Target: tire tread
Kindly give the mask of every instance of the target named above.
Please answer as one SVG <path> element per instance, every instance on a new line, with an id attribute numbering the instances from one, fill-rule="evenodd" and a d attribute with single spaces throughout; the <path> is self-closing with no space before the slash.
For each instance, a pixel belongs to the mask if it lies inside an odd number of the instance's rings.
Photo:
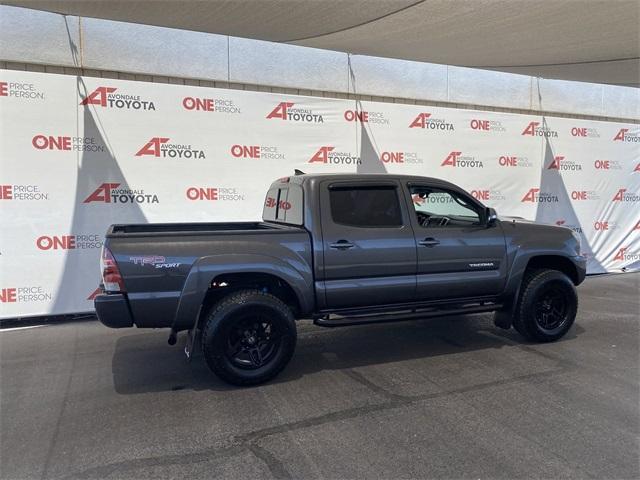
<path id="1" fill-rule="evenodd" d="M 229 307 L 244 303 L 253 297 L 260 296 L 272 303 L 272 307 L 278 311 L 293 324 L 293 329 L 295 333 L 295 322 L 290 308 L 276 296 L 257 289 L 245 289 L 230 293 L 212 306 L 206 317 L 205 325 L 202 331 L 202 349 L 206 362 L 213 373 L 223 380 L 234 385 L 245 386 L 263 383 L 276 376 L 284 369 L 292 355 L 295 347 L 295 334 L 294 336 L 294 347 L 284 360 L 277 365 L 275 369 L 266 372 L 262 375 L 246 378 L 230 373 L 220 362 L 216 361 L 216 355 L 208 339 L 213 338 L 221 320 L 217 318 L 220 313 Z"/>
<path id="2" fill-rule="evenodd" d="M 545 268 L 539 269 L 530 269 L 525 272 L 522 282 L 522 288 L 517 303 L 513 320 L 513 325 L 516 330 L 529 341 L 546 342 L 555 340 L 555 339 L 544 337 L 531 323 L 526 321 L 527 318 L 525 308 L 527 307 L 529 298 L 533 293 L 538 283 L 546 277 L 552 275 L 560 274 L 565 275 L 564 273 L 558 270 Z M 578 298 L 576 294 L 575 299 L 575 308 L 577 313 L 578 303 Z"/>

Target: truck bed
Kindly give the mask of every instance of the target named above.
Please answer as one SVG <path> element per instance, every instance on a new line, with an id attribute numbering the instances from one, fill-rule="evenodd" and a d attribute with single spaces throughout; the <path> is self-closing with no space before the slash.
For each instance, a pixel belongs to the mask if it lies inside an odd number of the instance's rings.
<path id="1" fill-rule="evenodd" d="M 220 265 L 234 265 L 236 271 L 251 272 L 253 268 L 260 269 L 260 261 L 271 264 L 294 265 L 307 273 L 309 285 L 312 281 L 311 264 L 311 243 L 309 234 L 304 228 L 270 222 L 222 222 L 218 223 L 184 223 L 122 224 L 110 226 L 106 236 L 105 245 L 115 258 L 125 283 L 129 309 L 138 327 L 169 327 L 175 324 L 176 312 L 189 274 L 208 276 L 200 286 L 203 296 Z"/>

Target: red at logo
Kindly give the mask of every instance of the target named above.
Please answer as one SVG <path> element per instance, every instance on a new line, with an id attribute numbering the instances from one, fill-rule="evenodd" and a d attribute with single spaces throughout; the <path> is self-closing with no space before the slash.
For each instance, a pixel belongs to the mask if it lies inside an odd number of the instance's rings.
<path id="1" fill-rule="evenodd" d="M 53 150 L 64 150 L 71 151 L 71 137 L 67 136 L 61 136 L 53 137 L 55 136 L 35 135 L 32 140 L 32 144 L 34 148 L 42 150 L 46 149 Z"/>
<path id="2" fill-rule="evenodd" d="M 571 130 L 571 135 L 575 137 L 587 137 L 587 130 L 588 129 L 584 128 L 573 127 Z"/>
<path id="3" fill-rule="evenodd" d="M 548 167 L 548 169 L 560 169 L 560 162 L 566 157 L 562 156 L 555 156 L 553 160 Z"/>
<path id="4" fill-rule="evenodd" d="M 633 171 L 636 172 L 640 172 L 640 163 L 638 163 L 638 164 Z"/>
<path id="5" fill-rule="evenodd" d="M 524 130 L 521 135 L 529 135 L 534 136 L 535 134 L 536 129 L 539 125 L 539 122 L 530 122 L 526 128 Z"/>
<path id="6" fill-rule="evenodd" d="M 116 188 L 121 185 L 118 183 L 103 183 L 90 195 L 82 203 L 100 202 L 111 203 L 111 190 Z"/>
<path id="7" fill-rule="evenodd" d="M 267 115 L 267 119 L 275 118 L 279 118 L 283 120 L 287 119 L 287 109 L 293 107 L 294 103 L 290 102 L 281 102 Z"/>
<path id="8" fill-rule="evenodd" d="M 345 120 L 350 121 L 359 121 L 363 123 L 367 123 L 368 122 L 368 118 L 369 112 L 365 111 L 359 111 L 347 110 L 344 112 L 344 116 Z"/>
<path id="9" fill-rule="evenodd" d="M 380 157 L 382 162 L 387 163 L 404 163 L 404 152 L 382 152 L 381 157 Z"/>
<path id="10" fill-rule="evenodd" d="M 76 240 L 75 235 L 52 236 L 48 236 L 44 235 L 46 236 L 41 236 L 36 239 L 36 245 L 38 249 L 43 250 L 59 250 L 57 249 L 66 250 L 76 249 Z"/>
<path id="11" fill-rule="evenodd" d="M 134 156 L 140 156 L 149 155 L 159 157 L 160 155 L 160 145 L 168 142 L 170 138 L 162 137 L 153 137 L 150 141 L 145 144 Z"/>
<path id="12" fill-rule="evenodd" d="M 455 167 L 457 163 L 457 159 L 461 154 L 463 152 L 457 151 L 452 151 L 444 160 L 441 164 L 441 166 L 451 166 Z"/>
<path id="13" fill-rule="evenodd" d="M 4 289 L 0 289 L 0 302 L 5 303 L 13 303 L 17 302 L 17 289 L 15 288 L 2 288 Z"/>
<path id="14" fill-rule="evenodd" d="M 594 229 L 597 231 L 604 231 L 609 230 L 609 225 L 608 221 L 598 221 L 594 222 Z"/>
<path id="15" fill-rule="evenodd" d="M 538 188 L 531 188 L 525 195 L 522 199 L 521 202 L 535 202 L 535 195 L 541 190 Z"/>
<path id="16" fill-rule="evenodd" d="M 616 202 L 617 201 L 623 201 L 624 197 L 624 193 L 625 193 L 627 189 L 619 189 L 619 191 L 614 196 L 612 201 Z"/>
<path id="17" fill-rule="evenodd" d="M 622 247 L 624 248 L 620 248 L 617 253 L 614 257 L 614 260 L 623 261 L 625 260 L 625 254 L 628 249 L 627 247 Z"/>
<path id="18" fill-rule="evenodd" d="M 425 128 L 427 120 L 431 115 L 430 113 L 420 113 L 413 121 L 409 126 L 409 128 Z"/>
<path id="19" fill-rule="evenodd" d="M 239 158 L 261 158 L 260 151 L 260 146 L 253 146 L 233 145 L 231 148 L 231 153 L 234 157 Z"/>
<path id="20" fill-rule="evenodd" d="M 8 96 L 8 86 L 7 82 L 0 82 L 0 96 Z"/>
<path id="21" fill-rule="evenodd" d="M 107 102 L 107 95 L 116 91 L 118 89 L 114 87 L 97 87 L 94 91 L 81 101 L 80 105 L 96 104 L 106 108 Z"/>
<path id="22" fill-rule="evenodd" d="M 479 130 L 488 131 L 490 130 L 489 121 L 487 120 L 477 120 L 475 119 L 470 121 L 470 127 L 475 130 Z"/>
<path id="23" fill-rule="evenodd" d="M 0 185 L 0 199 L 10 200 L 13 199 L 12 192 L 12 185 Z"/>
<path id="24" fill-rule="evenodd" d="M 596 169 L 604 169 L 606 170 L 610 169 L 610 161 L 608 160 L 596 160 L 594 163 L 594 165 Z"/>
<path id="25" fill-rule="evenodd" d="M 622 128 L 616 135 L 613 139 L 613 141 L 624 141 L 625 139 L 626 131 L 627 133 L 629 129 L 625 128 Z"/>
<path id="26" fill-rule="evenodd" d="M 325 146 L 323 146 L 312 156 L 308 163 L 312 163 L 316 162 L 327 163 L 328 161 L 328 154 L 335 149 L 335 147 Z"/>

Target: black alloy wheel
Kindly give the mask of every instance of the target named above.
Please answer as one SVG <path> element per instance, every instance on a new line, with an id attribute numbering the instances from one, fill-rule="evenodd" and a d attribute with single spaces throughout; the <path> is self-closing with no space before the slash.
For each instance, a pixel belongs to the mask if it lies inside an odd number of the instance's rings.
<path id="1" fill-rule="evenodd" d="M 255 369 L 259 368 L 270 362 L 275 355 L 281 339 L 280 333 L 277 328 L 269 318 L 256 313 L 248 313 L 237 319 L 234 326 L 228 332 L 226 356 L 231 362 L 240 368 Z"/>
<path id="2" fill-rule="evenodd" d="M 564 290 L 553 284 L 549 284 L 538 294 L 535 305 L 535 320 L 540 328 L 549 334 L 552 334 L 561 328 L 568 319 L 567 314 L 568 310 L 567 305 L 567 299 Z"/>

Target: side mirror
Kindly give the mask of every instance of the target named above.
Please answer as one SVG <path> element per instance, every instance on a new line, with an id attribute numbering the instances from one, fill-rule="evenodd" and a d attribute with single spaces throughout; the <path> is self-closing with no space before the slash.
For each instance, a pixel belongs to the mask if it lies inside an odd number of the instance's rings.
<path id="1" fill-rule="evenodd" d="M 487 207 L 486 210 L 486 221 L 487 227 L 489 227 L 495 224 L 498 218 L 496 210 L 493 208 Z"/>

